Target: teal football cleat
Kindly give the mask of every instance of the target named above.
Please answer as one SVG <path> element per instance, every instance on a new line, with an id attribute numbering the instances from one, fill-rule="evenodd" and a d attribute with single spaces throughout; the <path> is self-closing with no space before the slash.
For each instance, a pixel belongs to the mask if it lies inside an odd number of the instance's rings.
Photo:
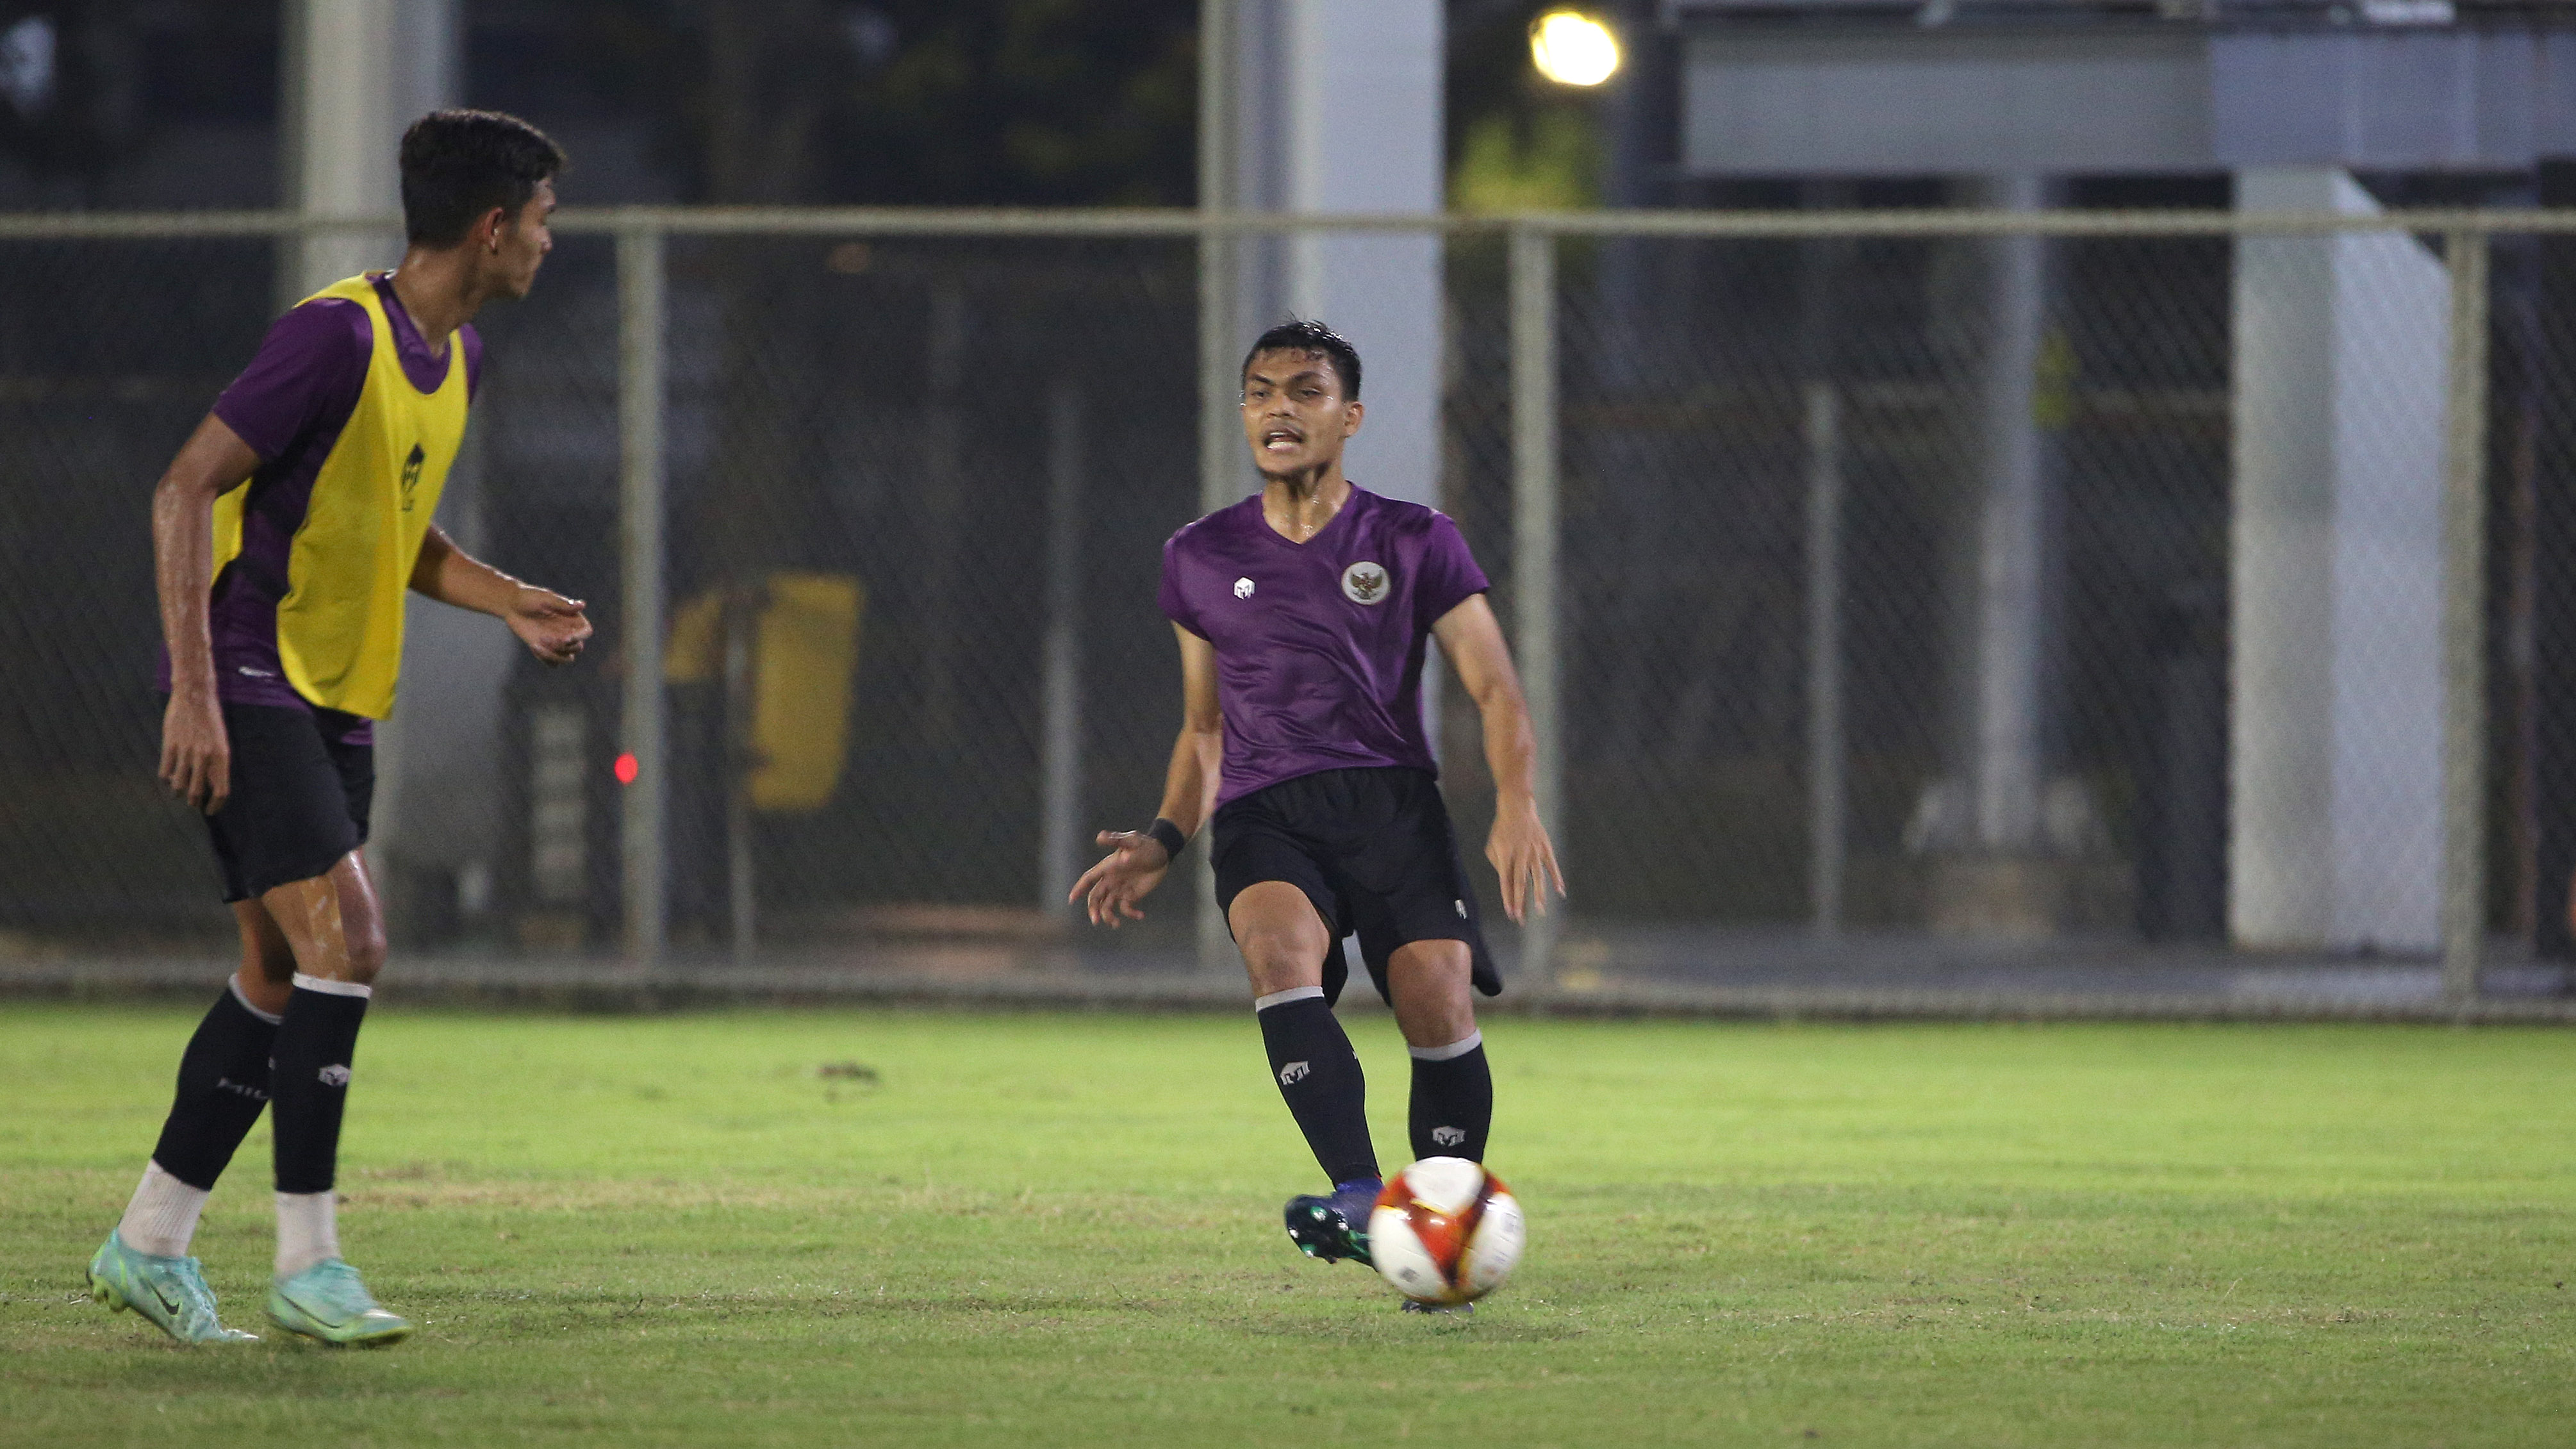
<path id="1" fill-rule="evenodd" d="M 339 1258 L 328 1258 L 287 1279 L 274 1281 L 266 1309 L 272 1322 L 289 1331 L 335 1345 L 384 1346 L 397 1342 L 412 1332 L 411 1322 L 380 1307 L 365 1287 L 355 1269 Z"/>
<path id="2" fill-rule="evenodd" d="M 218 1320 L 215 1298 L 205 1284 L 197 1258 L 145 1254 L 127 1246 L 114 1230 L 88 1265 L 92 1298 L 117 1313 L 131 1309 L 182 1343 L 257 1342 L 256 1334 L 224 1328 Z"/>

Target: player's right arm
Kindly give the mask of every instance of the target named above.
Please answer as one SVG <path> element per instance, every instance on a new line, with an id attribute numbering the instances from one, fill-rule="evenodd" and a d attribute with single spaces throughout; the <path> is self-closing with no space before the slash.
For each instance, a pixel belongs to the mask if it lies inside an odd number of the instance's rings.
<path id="1" fill-rule="evenodd" d="M 1184 837 L 1194 836 L 1212 812 L 1221 763 L 1223 722 L 1219 702 L 1213 645 L 1176 623 L 1183 667 L 1184 719 L 1168 765 L 1166 789 L 1157 815 L 1178 827 Z M 1173 862 L 1162 843 L 1142 831 L 1101 831 L 1095 841 L 1112 852 L 1077 880 L 1067 900 L 1084 902 L 1093 924 L 1117 927 L 1123 919 L 1143 919 L 1137 903 L 1161 882 Z"/>
<path id="2" fill-rule="evenodd" d="M 164 636 L 171 661 L 171 695 L 165 713 L 159 777 L 174 793 L 209 815 L 220 809 L 229 793 L 229 746 L 219 706 L 209 623 L 213 543 L 212 509 L 217 496 L 246 481 L 261 463 L 256 451 L 219 417 L 209 414 L 179 451 L 155 489 L 152 514 L 156 586 Z"/>

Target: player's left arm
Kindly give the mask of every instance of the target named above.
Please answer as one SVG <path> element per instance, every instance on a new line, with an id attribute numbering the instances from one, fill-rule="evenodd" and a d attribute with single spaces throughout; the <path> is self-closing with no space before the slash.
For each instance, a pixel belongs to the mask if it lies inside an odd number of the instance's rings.
<path id="1" fill-rule="evenodd" d="M 500 617 L 540 660 L 552 666 L 571 663 L 593 632 L 584 603 L 520 581 L 468 555 L 434 524 L 424 538 L 410 581 L 411 589 L 440 602 Z"/>
<path id="2" fill-rule="evenodd" d="M 1538 812 L 1534 790 L 1536 743 L 1523 693 L 1499 626 L 1484 595 L 1476 592 L 1452 608 L 1433 624 L 1434 637 L 1481 714 L 1486 757 L 1497 788 L 1496 816 L 1485 854 L 1500 878 L 1505 913 L 1517 923 L 1529 909 L 1544 915 L 1550 885 L 1561 898 L 1565 890 L 1551 841 Z"/>

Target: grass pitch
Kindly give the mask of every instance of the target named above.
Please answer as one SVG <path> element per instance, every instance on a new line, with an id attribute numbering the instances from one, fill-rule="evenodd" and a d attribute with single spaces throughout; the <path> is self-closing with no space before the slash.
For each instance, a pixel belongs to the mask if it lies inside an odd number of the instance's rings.
<path id="1" fill-rule="evenodd" d="M 1315 1177 L 1242 1018 L 776 1011 L 608 1019 L 379 1011 L 362 1043 L 342 1171 L 344 1245 L 382 1298 L 423 1330 L 387 1352 L 328 1351 L 276 1335 L 244 1349 L 183 1349 L 86 1301 L 81 1267 L 120 1209 L 155 1131 L 192 1010 L 7 1006 L 0 1030 L 0 1442 L 12 1444 L 1344 1444 L 1409 1438 L 1467 1443 L 2524 1445 L 2566 1441 L 2576 1405 L 2569 1281 L 2576 1278 L 2576 1034 L 2397 1027 L 1489 1025 L 1501 1105 L 1491 1159 L 1529 1208 L 1533 1246 L 1518 1278 L 1466 1324 L 1402 1316 L 1373 1273 L 1298 1259 L 1277 1227 L 1279 1202 Z M 259 1330 L 270 1242 L 264 1126 L 216 1195 L 198 1246 L 230 1321 Z M 1401 1158 L 1404 1058 L 1389 1021 L 1354 1020 L 1389 1166 Z"/>

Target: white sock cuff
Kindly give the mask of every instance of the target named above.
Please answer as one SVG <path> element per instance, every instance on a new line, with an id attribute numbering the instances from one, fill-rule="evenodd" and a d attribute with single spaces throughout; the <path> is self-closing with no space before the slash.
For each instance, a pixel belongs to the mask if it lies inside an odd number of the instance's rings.
<path id="1" fill-rule="evenodd" d="M 118 1227 L 118 1235 L 130 1249 L 156 1256 L 185 1257 L 209 1192 L 178 1180 L 155 1162 L 148 1162 L 141 1180 Z"/>
<path id="2" fill-rule="evenodd" d="M 291 1277 L 326 1259 L 340 1256 L 336 1232 L 336 1197 L 333 1191 L 306 1194 L 275 1193 L 278 1225 L 278 1247 L 274 1271 L 279 1278 Z"/>
<path id="3" fill-rule="evenodd" d="M 1464 1056 L 1480 1048 L 1482 1044 L 1481 1030 L 1478 1029 L 1462 1040 L 1444 1046 L 1427 1048 L 1408 1047 L 1409 1054 L 1415 1060 L 1431 1062 L 1446 1061 Z"/>
<path id="4" fill-rule="evenodd" d="M 1322 986 L 1307 986 L 1294 988 L 1257 997 L 1253 1003 L 1256 1013 L 1279 1006 L 1310 999 L 1321 1000 L 1325 994 Z"/>
<path id="5" fill-rule="evenodd" d="M 313 976 L 298 971 L 293 977 L 294 989 L 313 991 L 319 993 L 364 999 L 372 996 L 371 985 Z"/>
<path id="6" fill-rule="evenodd" d="M 283 1015 L 263 1010 L 251 1002 L 242 989 L 239 977 L 235 976 L 228 981 L 228 989 L 237 1002 L 247 1011 L 261 1021 L 272 1026 L 280 1024 Z"/>

